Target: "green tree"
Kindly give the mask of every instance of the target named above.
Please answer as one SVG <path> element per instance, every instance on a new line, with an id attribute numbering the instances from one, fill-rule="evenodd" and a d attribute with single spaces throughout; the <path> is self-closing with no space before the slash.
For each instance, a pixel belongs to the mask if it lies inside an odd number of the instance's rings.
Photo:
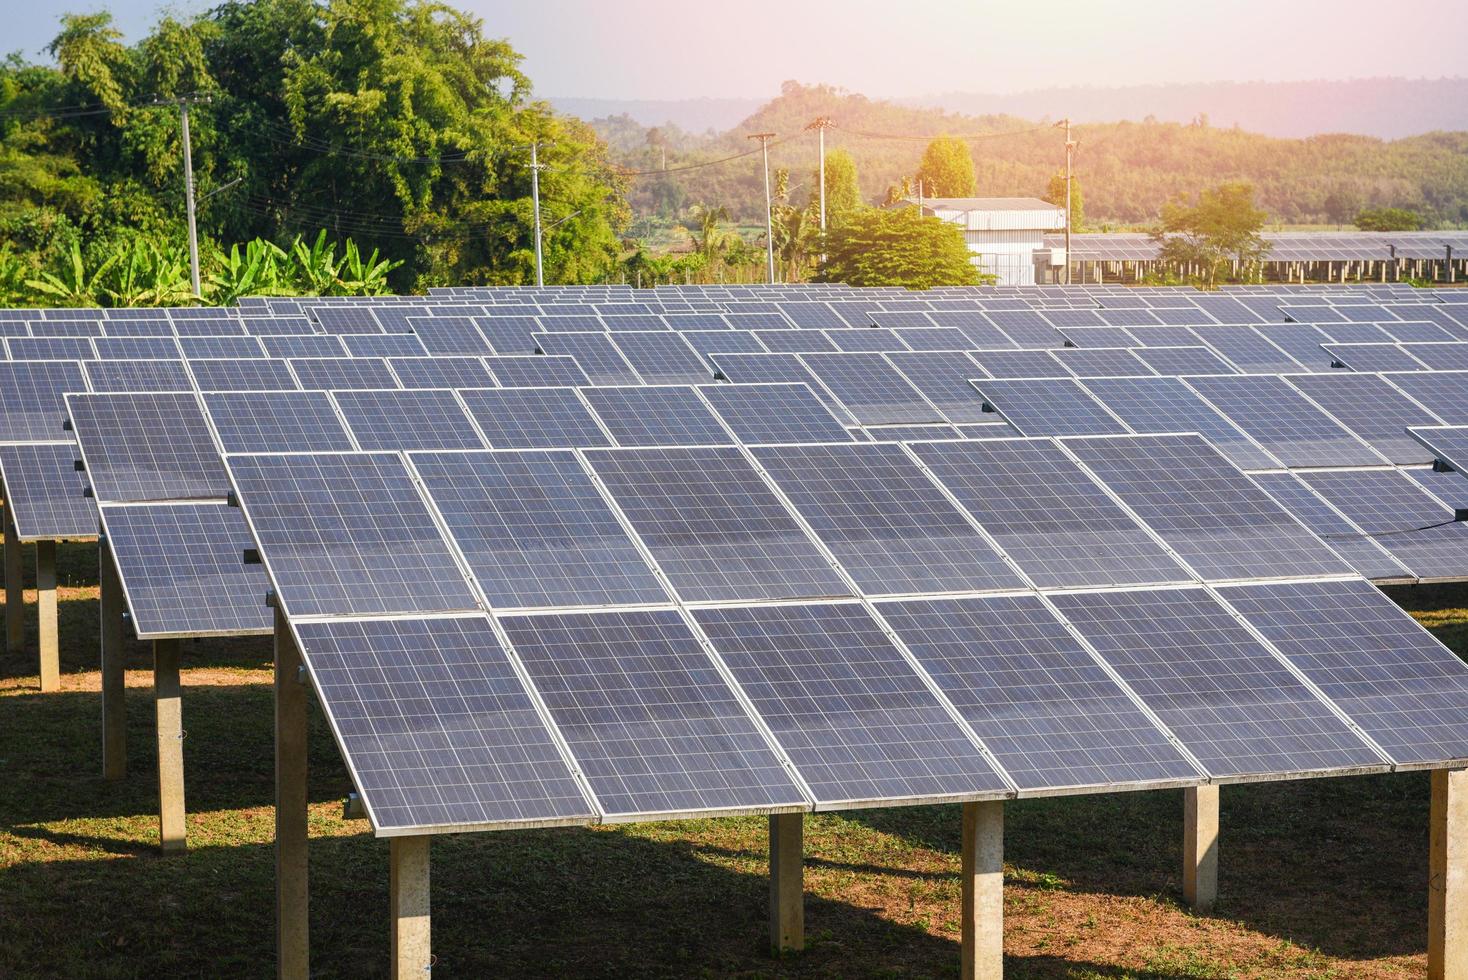
<path id="1" fill-rule="evenodd" d="M 1152 233 L 1161 246 L 1160 259 L 1183 274 L 1193 271 L 1208 287 L 1214 286 L 1225 266 L 1231 264 L 1240 276 L 1254 275 L 1270 247 L 1260 234 L 1268 215 L 1254 204 L 1253 189 L 1249 184 L 1236 182 L 1223 184 L 1200 193 L 1194 205 L 1180 198 L 1164 207 L 1160 227 Z"/>
<path id="2" fill-rule="evenodd" d="M 978 191 L 973 158 L 968 145 L 964 140 L 949 136 L 941 136 L 929 142 L 916 176 L 922 181 L 924 197 L 968 197 L 976 195 Z"/>
<path id="3" fill-rule="evenodd" d="M 848 151 L 838 148 L 827 152 L 825 162 L 825 191 L 828 223 L 838 220 L 841 216 L 862 206 L 863 202 L 854 159 Z M 819 209 L 820 171 L 812 171 L 811 182 L 812 187 L 811 202 L 812 207 Z"/>
<path id="4" fill-rule="evenodd" d="M 1071 180 L 1071 226 L 1073 231 L 1081 231 L 1084 227 L 1084 199 L 1080 179 L 1073 174 Z M 1066 204 L 1066 179 L 1063 172 L 1051 176 L 1044 200 L 1063 209 Z"/>
<path id="5" fill-rule="evenodd" d="M 829 232 L 819 247 L 827 256 L 815 280 L 821 282 L 841 282 L 856 286 L 900 286 L 916 290 L 949 285 L 979 285 L 985 278 L 975 266 L 960 228 L 939 220 L 919 217 L 912 208 L 895 209 L 864 209 L 854 212 Z"/>
<path id="6" fill-rule="evenodd" d="M 1414 212 L 1406 209 L 1391 207 L 1364 209 L 1357 214 L 1353 222 L 1357 228 L 1363 231 L 1408 231 L 1421 229 L 1423 223 L 1421 217 Z"/>

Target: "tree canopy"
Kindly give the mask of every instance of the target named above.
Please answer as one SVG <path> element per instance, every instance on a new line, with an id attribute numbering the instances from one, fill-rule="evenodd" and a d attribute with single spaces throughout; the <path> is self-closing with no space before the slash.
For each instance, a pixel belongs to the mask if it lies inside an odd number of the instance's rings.
<path id="1" fill-rule="evenodd" d="M 961 230 L 956 225 L 936 219 L 920 217 L 914 208 L 864 209 L 852 212 L 829 232 L 820 248 L 827 254 L 814 281 L 823 282 L 843 282 L 855 286 L 901 286 L 913 289 L 928 289 L 936 286 L 979 285 L 982 277 L 973 262 Z"/>
<path id="2" fill-rule="evenodd" d="M 964 140 L 949 136 L 940 136 L 929 143 L 919 166 L 917 176 L 922 182 L 924 195 L 928 197 L 969 197 L 978 194 L 973 158 L 968 145 Z"/>
<path id="3" fill-rule="evenodd" d="M 200 202 L 200 235 L 221 242 L 288 239 L 324 228 L 335 238 L 353 237 L 381 247 L 398 289 L 452 283 L 516 283 L 534 278 L 528 145 L 541 142 L 541 194 L 546 225 L 565 217 L 544 238 L 548 282 L 598 281 L 616 261 L 627 215 L 622 181 L 606 163 L 604 146 L 585 125 L 533 100 L 518 54 L 507 42 L 487 36 L 481 20 L 433 0 L 230 0 L 188 21 L 166 17 L 138 44 L 125 45 L 107 14 L 65 15 L 51 49 L 56 67 L 33 65 L 12 58 L 0 67 L 0 234 L 37 262 L 79 248 L 90 258 L 117 253 L 139 234 L 161 241 L 182 236 L 181 144 L 177 106 L 152 103 L 187 96 L 203 99 L 190 113 L 196 186 L 205 194 L 238 178 L 239 185 Z"/>

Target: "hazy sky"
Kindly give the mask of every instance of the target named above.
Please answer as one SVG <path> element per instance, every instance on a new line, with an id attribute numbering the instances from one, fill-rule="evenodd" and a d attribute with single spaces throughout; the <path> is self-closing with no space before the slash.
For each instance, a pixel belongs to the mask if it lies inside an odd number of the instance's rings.
<path id="1" fill-rule="evenodd" d="M 830 83 L 879 97 L 955 91 L 1006 92 L 1066 85 L 1104 86 L 1191 81 L 1336 79 L 1384 76 L 1432 77 L 1468 75 L 1468 4 L 1461 0 L 1420 0 L 1411 6 L 1410 23 L 1404 23 L 1378 0 L 1061 0 L 934 0 L 907 4 L 881 0 L 618 0 L 456 0 L 457 5 L 480 14 L 491 35 L 508 37 L 525 56 L 525 66 L 541 96 L 672 99 L 695 97 L 768 97 L 784 79 Z M 209 5 L 199 0 L 163 3 L 158 0 L 31 0 L 3 0 L 6 10 L 1 46 L 34 57 L 55 32 L 55 10 L 110 8 L 130 38 L 139 37 L 164 9 L 200 10 Z"/>

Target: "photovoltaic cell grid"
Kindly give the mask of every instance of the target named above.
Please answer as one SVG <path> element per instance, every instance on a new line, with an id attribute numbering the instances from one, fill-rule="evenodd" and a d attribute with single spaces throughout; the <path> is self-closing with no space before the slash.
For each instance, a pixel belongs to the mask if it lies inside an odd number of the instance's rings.
<path id="1" fill-rule="evenodd" d="M 221 503 L 168 503 L 116 505 L 103 503 L 100 511 L 138 639 L 172 636 L 234 635 L 268 633 L 273 625 L 273 613 L 264 602 L 269 585 L 262 565 L 244 563 L 244 551 L 252 546 L 251 532 L 238 510 Z"/>
<path id="2" fill-rule="evenodd" d="M 75 444 L 69 443 L 0 445 L 0 479 L 3 483 L 5 505 L 20 541 L 58 540 L 96 537 L 98 530 L 98 513 L 92 500 L 82 494 L 86 483 L 85 475 L 76 469 L 79 453 Z"/>
<path id="3" fill-rule="evenodd" d="M 1061 612 L 1212 774 L 1220 777 L 1350 770 L 1382 766 L 1383 759 L 1224 608 L 1200 588 L 1096 593 L 1061 593 L 1052 597 Z"/>
<path id="4" fill-rule="evenodd" d="M 993 537 L 1021 569 L 1040 587 L 1114 586 L 1188 581 L 1190 576 L 1139 525 L 1058 448 L 1047 441 L 991 440 L 987 441 L 919 444 L 912 449 L 935 476 Z"/>
<path id="5" fill-rule="evenodd" d="M 228 477 L 196 394 L 177 392 L 126 394 L 81 394 L 68 396 L 68 407 L 96 500 L 104 502 L 124 502 L 224 498 L 229 490 Z"/>
<path id="6" fill-rule="evenodd" d="M 669 599 L 653 572 L 572 452 L 496 452 L 412 454 L 411 461 L 492 608 L 528 608 L 660 603 Z"/>
<path id="7" fill-rule="evenodd" d="M 584 455 L 682 598 L 686 600 L 761 600 L 849 595 L 849 590 L 822 554 L 738 450 L 713 447 L 622 450 L 591 449 Z"/>
<path id="8" fill-rule="evenodd" d="M 670 609 L 504 617 L 501 622 L 585 777 L 609 817 L 805 808 L 804 796 L 680 613 Z"/>
<path id="9" fill-rule="evenodd" d="M 267 557 L 282 606 L 293 616 L 435 613 L 478 609 L 476 601 L 400 457 L 381 453 L 236 455 L 229 457 L 230 469 L 263 556 Z"/>
<path id="10" fill-rule="evenodd" d="M 1008 786 L 865 608 L 851 603 L 697 609 L 693 615 L 821 804 L 834 806 L 1002 796 Z"/>
<path id="11" fill-rule="evenodd" d="M 477 617 L 295 623 L 301 651 L 376 828 L 381 832 L 410 828 L 468 828 L 491 825 L 536 826 L 592 822 L 597 813 L 581 791 L 486 618 Z"/>
<path id="12" fill-rule="evenodd" d="M 774 446 L 753 449 L 755 458 L 865 594 L 880 595 L 982 591 L 1023 587 L 1020 579 L 962 514 L 898 445 L 888 444 L 836 444 L 817 446 Z"/>
<path id="13" fill-rule="evenodd" d="M 1351 568 L 1197 435 L 1135 438 L 1067 439 L 1063 444 L 1204 580 L 1219 580 L 1344 574 Z"/>

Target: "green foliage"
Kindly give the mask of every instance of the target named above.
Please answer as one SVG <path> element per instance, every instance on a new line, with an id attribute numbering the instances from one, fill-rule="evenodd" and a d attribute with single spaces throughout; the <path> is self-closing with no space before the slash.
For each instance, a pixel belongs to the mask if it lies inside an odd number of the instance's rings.
<path id="1" fill-rule="evenodd" d="M 1260 233 L 1268 214 L 1255 206 L 1253 189 L 1249 184 L 1236 182 L 1201 191 L 1194 205 L 1181 198 L 1164 206 L 1160 228 L 1152 233 L 1161 246 L 1160 258 L 1164 264 L 1184 274 L 1192 269 L 1203 286 L 1214 287 L 1225 266 L 1231 264 L 1242 278 L 1257 277 L 1260 264 L 1270 248 Z"/>
<path id="2" fill-rule="evenodd" d="M 506 42 L 487 37 L 479 19 L 433 0 L 229 0 L 190 19 L 165 18 L 139 43 L 127 46 L 106 13 L 63 16 L 51 50 L 56 67 L 27 64 L 15 58 L 0 63 L 0 235 L 34 266 L 52 267 L 80 243 L 84 260 L 96 265 L 142 233 L 158 244 L 182 239 L 181 135 L 177 107 L 151 102 L 195 93 L 210 100 L 190 112 L 196 181 L 206 191 L 239 178 L 238 187 L 200 203 L 200 237 L 225 242 L 285 242 L 322 228 L 334 240 L 356 239 L 388 262 L 394 289 L 441 284 L 530 282 L 534 267 L 528 143 L 541 141 L 541 193 L 546 224 L 571 214 L 545 236 L 546 278 L 552 282 L 602 281 L 615 269 L 627 216 L 624 182 L 607 163 L 605 148 L 588 128 L 533 100 L 517 54 Z M 324 287 L 334 280 L 323 252 L 305 255 L 308 278 Z M 80 114 L 60 111 L 75 106 L 92 107 Z"/>
<path id="3" fill-rule="evenodd" d="M 1362 210 L 1355 216 L 1353 224 L 1362 231 L 1405 231 L 1416 230 L 1422 227 L 1422 219 L 1417 213 L 1405 209 L 1388 207 Z"/>
<path id="4" fill-rule="evenodd" d="M 924 197 L 969 197 L 978 194 L 973 158 L 968 145 L 964 140 L 949 136 L 942 136 L 928 143 L 916 176 L 922 183 Z"/>
<path id="5" fill-rule="evenodd" d="M 819 269 L 816 282 L 844 282 L 854 286 L 901 286 L 913 289 L 926 289 L 937 286 L 980 284 L 983 278 L 973 263 L 962 233 L 956 226 L 940 220 L 920 217 L 913 208 L 867 209 L 854 212 L 829 232 L 820 247 L 828 257 Z"/>
<path id="6" fill-rule="evenodd" d="M 1071 227 L 1073 232 L 1079 232 L 1085 229 L 1084 198 L 1080 179 L 1072 173 L 1070 195 Z M 1051 177 L 1043 200 L 1062 208 L 1066 207 L 1066 181 L 1064 173 L 1060 172 Z"/>
<path id="7" fill-rule="evenodd" d="M 825 181 L 826 207 L 828 223 L 838 220 L 841 216 L 862 206 L 863 202 L 855 161 L 850 152 L 840 148 L 827 151 L 825 162 Z M 819 195 L 820 173 L 818 169 L 812 172 L 811 182 L 812 186 L 811 204 L 819 208 Z"/>

